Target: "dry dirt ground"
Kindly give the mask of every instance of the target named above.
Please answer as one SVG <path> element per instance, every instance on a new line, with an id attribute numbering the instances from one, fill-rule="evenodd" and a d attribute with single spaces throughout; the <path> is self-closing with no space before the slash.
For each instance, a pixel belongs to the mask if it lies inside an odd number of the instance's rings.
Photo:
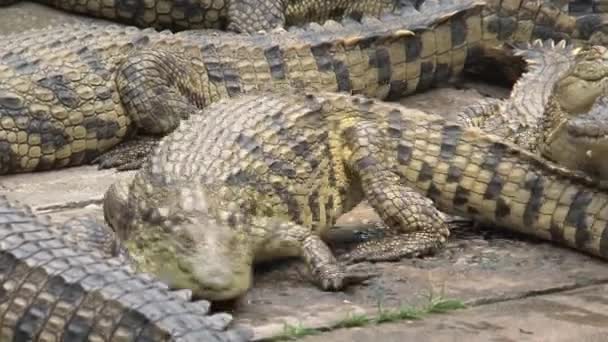
<path id="1" fill-rule="evenodd" d="M 426 304 L 430 294 L 463 300 L 470 308 L 439 315 L 431 315 L 422 320 L 405 320 L 386 324 L 328 331 L 312 336 L 304 337 L 303 341 L 368 341 L 379 338 L 389 341 L 415 340 L 424 341 L 608 341 L 608 266 L 599 260 L 543 242 L 496 230 L 467 228 L 454 231 L 447 248 L 432 257 L 377 264 L 381 276 L 338 293 L 322 292 L 309 282 L 302 264 L 292 260 L 259 267 L 255 277 L 255 285 L 248 295 L 235 305 L 221 309 L 232 311 L 238 322 L 253 325 L 257 339 L 267 339 L 285 332 L 286 327 L 311 328 L 326 328 L 355 315 L 365 314 L 369 317 L 377 315 L 379 306 L 388 309 Z M 129 172 L 123 173 L 86 166 L 58 171 L 0 177 L 0 192 L 31 206 L 40 214 L 49 214 L 57 223 L 79 213 L 93 213 L 102 217 L 100 203 L 105 189 L 115 180 L 133 176 Z M 479 85 L 467 85 L 459 88 L 444 88 L 407 98 L 403 104 L 449 116 L 463 106 L 482 97 L 481 93 L 504 97 L 508 90 Z M 63 14 L 38 5 L 23 3 L 13 7 L 0 9 L 0 28 L 4 33 L 65 22 L 83 21 L 79 17 Z M 353 236 L 352 232 L 378 219 L 367 206 L 362 205 L 340 220 L 338 230 L 332 234 L 336 243 Z"/>

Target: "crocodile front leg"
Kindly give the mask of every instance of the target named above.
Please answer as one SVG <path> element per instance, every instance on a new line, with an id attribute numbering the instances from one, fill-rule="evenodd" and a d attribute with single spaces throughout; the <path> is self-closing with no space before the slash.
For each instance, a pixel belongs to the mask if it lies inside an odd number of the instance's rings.
<path id="1" fill-rule="evenodd" d="M 193 113 L 199 112 L 205 103 L 208 90 L 203 87 L 203 81 L 200 77 L 200 73 L 194 68 L 193 64 L 169 52 L 161 50 L 144 50 L 133 53 L 118 69 L 116 83 L 120 98 L 130 119 L 134 121 L 137 128 L 137 134 L 142 136 L 123 143 L 96 158 L 92 163 L 98 163 L 101 168 L 116 167 L 123 170 L 139 168 L 143 162 L 157 144 L 162 136 L 174 130 L 182 119 L 186 119 Z"/>
<path id="2" fill-rule="evenodd" d="M 496 115 L 500 115 L 503 111 L 502 107 L 506 100 L 495 98 L 485 98 L 463 108 L 460 112 L 456 114 L 458 122 L 459 122 L 468 127 L 485 127 L 489 119 Z"/>
<path id="3" fill-rule="evenodd" d="M 299 251 L 299 256 L 304 260 L 310 271 L 314 282 L 322 289 L 326 291 L 335 291 L 340 290 L 349 285 L 358 283 L 378 275 L 375 271 L 365 265 L 360 267 L 356 266 L 351 266 L 347 267 L 337 261 L 327 244 L 316 234 L 309 228 L 290 222 L 268 222 L 268 219 L 261 218 L 259 223 L 253 225 L 260 225 L 261 229 L 270 229 L 271 232 L 270 237 L 263 245 L 263 249 L 269 254 L 273 254 L 289 245 L 291 247 L 286 250 Z"/>
<path id="4" fill-rule="evenodd" d="M 384 139 L 376 124 L 372 122 L 362 121 L 346 131 L 346 139 L 353 153 L 349 163 L 353 169 L 359 176 L 364 193 L 368 202 L 377 212 L 388 228 L 392 228 L 395 234 L 389 234 L 379 239 L 366 242 L 359 245 L 353 250 L 340 258 L 346 261 L 353 262 L 364 260 L 375 261 L 393 260 L 408 256 L 412 257 L 432 253 L 444 245 L 449 235 L 449 230 L 443 214 L 435 208 L 432 201 L 414 190 L 402 184 L 399 177 L 383 160 L 387 160 L 377 156 L 382 155 L 382 150 L 377 143 Z"/>

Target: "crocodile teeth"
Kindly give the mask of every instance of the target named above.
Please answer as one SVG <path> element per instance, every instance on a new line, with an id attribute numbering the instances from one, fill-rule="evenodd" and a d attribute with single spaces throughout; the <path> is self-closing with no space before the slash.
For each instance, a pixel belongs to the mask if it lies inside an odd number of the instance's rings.
<path id="1" fill-rule="evenodd" d="M 394 32 L 394 37 L 402 37 L 413 36 L 415 35 L 413 31 L 402 29 Z"/>
<path id="2" fill-rule="evenodd" d="M 185 301 L 191 301 L 192 299 L 192 290 L 188 289 L 181 289 L 183 290 L 178 290 L 170 291 L 169 293 L 177 298 L 179 298 Z"/>
<path id="3" fill-rule="evenodd" d="M 349 46 L 354 45 L 361 41 L 362 39 L 362 37 L 360 36 L 352 36 L 354 37 L 345 38 L 343 42 L 345 46 Z"/>

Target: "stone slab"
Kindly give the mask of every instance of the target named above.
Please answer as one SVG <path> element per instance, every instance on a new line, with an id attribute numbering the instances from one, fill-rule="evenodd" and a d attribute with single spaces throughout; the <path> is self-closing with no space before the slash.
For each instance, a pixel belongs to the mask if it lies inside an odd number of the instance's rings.
<path id="1" fill-rule="evenodd" d="M 570 342 L 574 341 L 601 342 L 608 341 L 608 285 L 597 285 L 575 290 L 482 306 L 445 315 L 435 315 L 421 321 L 406 321 L 362 328 L 340 329 L 317 336 L 311 336 L 301 339 L 302 342 L 319 342 L 323 341 L 344 342 L 357 342 L 378 341 L 391 342 L 414 341 L 453 342 L 461 341 L 476 342 L 494 341 L 499 342 Z"/>

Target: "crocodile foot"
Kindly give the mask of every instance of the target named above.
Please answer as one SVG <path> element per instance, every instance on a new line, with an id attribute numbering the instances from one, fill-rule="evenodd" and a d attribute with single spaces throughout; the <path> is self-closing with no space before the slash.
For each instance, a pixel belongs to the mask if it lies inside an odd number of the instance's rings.
<path id="1" fill-rule="evenodd" d="M 320 288 L 326 291 L 338 291 L 348 286 L 361 283 L 371 278 L 379 276 L 379 271 L 369 263 L 362 263 L 346 266 L 336 263 L 324 265 L 315 270 L 314 274 Z"/>
<path id="2" fill-rule="evenodd" d="M 349 236 L 354 243 L 360 243 L 372 240 L 381 239 L 399 234 L 392 229 L 383 222 L 379 221 L 367 226 L 352 230 L 352 236 Z M 468 218 L 446 215 L 444 215 L 445 221 L 448 226 L 450 231 L 469 228 L 477 226 L 476 222 Z"/>
<path id="3" fill-rule="evenodd" d="M 363 261 L 379 262 L 380 261 L 394 261 L 408 257 L 416 257 L 431 254 L 440 249 L 446 243 L 446 237 L 436 235 L 428 232 L 421 231 L 419 232 L 412 232 L 405 234 L 388 236 L 378 239 L 368 241 L 357 245 L 350 251 L 339 256 L 338 260 L 343 263 L 347 264 L 351 264 Z"/>
<path id="4" fill-rule="evenodd" d="M 135 170 L 140 168 L 158 144 L 160 140 L 158 137 L 144 136 L 138 136 L 133 139 L 128 140 L 112 149 L 100 155 L 91 162 L 93 164 L 98 164 L 99 169 L 104 169 L 115 168 L 119 171 Z"/>

